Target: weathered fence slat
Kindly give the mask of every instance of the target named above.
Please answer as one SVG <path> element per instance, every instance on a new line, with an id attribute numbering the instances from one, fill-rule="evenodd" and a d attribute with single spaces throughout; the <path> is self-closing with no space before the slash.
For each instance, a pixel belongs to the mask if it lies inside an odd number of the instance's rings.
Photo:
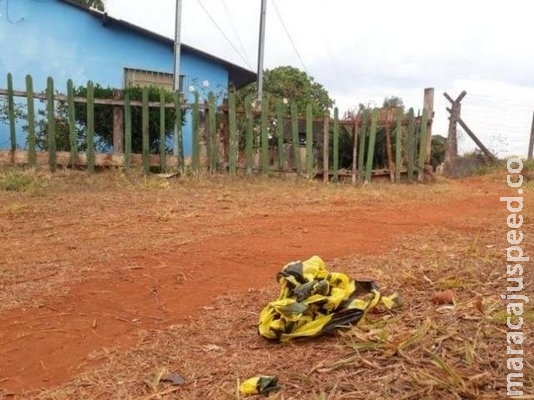
<path id="1" fill-rule="evenodd" d="M 339 112 L 337 106 L 334 110 L 334 114 L 333 137 L 333 182 L 337 182 L 339 178 L 339 120 Z"/>
<path id="2" fill-rule="evenodd" d="M 263 175 L 268 174 L 269 170 L 269 134 L 268 129 L 269 107 L 269 102 L 268 98 L 264 97 L 261 103 L 261 170 Z"/>
<path id="3" fill-rule="evenodd" d="M 28 126 L 28 162 L 29 166 L 34 167 L 36 166 L 36 142 L 35 119 L 35 112 L 33 92 L 33 80 L 30 74 L 26 76 L 27 100 Z"/>
<path id="4" fill-rule="evenodd" d="M 200 146 L 199 139 L 200 134 L 199 130 L 200 126 L 199 103 L 199 95 L 195 91 L 195 100 L 192 107 L 192 169 L 194 172 L 198 172 L 200 167 Z"/>
<path id="5" fill-rule="evenodd" d="M 92 81 L 89 81 L 87 85 L 87 168 L 90 173 L 94 172 L 95 164 L 94 135 L 95 133 L 94 102 L 94 85 Z"/>
<path id="6" fill-rule="evenodd" d="M 278 142 L 277 140 L 278 156 L 278 167 L 282 172 L 285 168 L 284 133 L 284 105 L 280 100 L 276 105 L 277 130 L 277 136 Z"/>
<path id="7" fill-rule="evenodd" d="M 292 143 L 294 164 L 293 166 L 297 172 L 299 176 L 301 172 L 300 148 L 299 137 L 298 114 L 297 104 L 293 102 L 290 107 L 291 120 Z"/>
<path id="8" fill-rule="evenodd" d="M 365 182 L 370 183 L 371 181 L 372 167 L 373 169 L 374 154 L 376 141 L 377 123 L 378 119 L 378 115 L 379 109 L 375 108 L 372 113 L 371 123 L 369 135 L 369 139 L 366 168 L 365 173 Z"/>
<path id="9" fill-rule="evenodd" d="M 166 141 L 165 110 L 166 92 L 162 87 L 160 90 L 160 126 L 159 139 L 159 143 L 160 171 L 166 171 Z"/>
<path id="10" fill-rule="evenodd" d="M 357 119 L 354 120 L 353 131 L 353 139 L 352 160 L 352 169 L 351 176 L 352 184 L 355 185 L 357 180 L 357 164 L 358 142 L 358 130 L 359 126 L 358 121 Z"/>
<path id="11" fill-rule="evenodd" d="M 126 92 L 124 98 L 125 132 L 124 166 L 126 170 L 129 170 L 131 166 L 132 146 L 132 118 L 130 100 L 130 96 L 128 92 Z"/>
<path id="12" fill-rule="evenodd" d="M 329 129 L 330 117 L 328 113 L 329 112 L 325 112 L 324 118 L 323 133 L 323 182 L 328 182 L 329 178 Z"/>
<path id="13" fill-rule="evenodd" d="M 419 147 L 419 154 L 417 163 L 418 181 L 422 181 L 424 173 L 424 169 L 426 154 L 427 127 L 428 111 L 424 108 L 420 126 Z"/>
<path id="14" fill-rule="evenodd" d="M 360 130 L 360 141 L 359 145 L 358 164 L 359 181 L 362 182 L 364 178 L 364 163 L 365 151 L 366 141 L 367 127 L 369 116 L 365 111 L 362 115 L 362 122 Z"/>
<path id="15" fill-rule="evenodd" d="M 415 122 L 414 111 L 411 107 L 408 112 L 408 120 L 407 143 L 407 178 L 408 182 L 413 181 L 414 163 L 415 147 Z"/>
<path id="16" fill-rule="evenodd" d="M 182 120 L 181 97 L 180 91 L 176 91 L 173 96 L 175 107 L 174 136 L 174 154 L 177 158 L 178 163 L 178 167 L 180 171 L 184 172 L 184 152 L 183 143 Z"/>
<path id="17" fill-rule="evenodd" d="M 77 145 L 76 128 L 75 112 L 74 99 L 74 87 L 73 82 L 70 78 L 67 82 L 67 107 L 68 119 L 69 133 L 70 155 L 70 161 L 69 163 L 72 168 L 76 164 L 78 153 Z"/>
<path id="18" fill-rule="evenodd" d="M 237 172 L 237 168 L 238 146 L 239 140 L 237 128 L 236 103 L 236 96 L 234 91 L 230 91 L 228 98 L 228 104 L 229 110 L 228 114 L 229 122 L 229 171 L 230 175 L 235 176 Z"/>
<path id="19" fill-rule="evenodd" d="M 403 113 L 401 109 L 399 109 L 396 118 L 396 129 L 395 134 L 396 144 L 395 167 L 395 182 L 399 183 L 401 181 L 402 155 L 401 150 L 402 152 L 402 119 Z"/>
<path id="20" fill-rule="evenodd" d="M 16 151 L 17 147 L 16 135 L 15 116 L 14 103 L 13 82 L 13 78 L 11 73 L 7 73 L 8 99 L 8 115 L 10 131 L 10 143 L 11 151 Z"/>
<path id="21" fill-rule="evenodd" d="M 149 156 L 150 158 L 149 149 L 149 108 L 148 104 L 149 100 L 149 87 L 143 87 L 142 90 L 142 154 L 142 158 L 143 170 L 147 175 L 150 171 L 150 165 Z"/>
<path id="22" fill-rule="evenodd" d="M 245 100 L 245 107 L 246 121 L 247 121 L 246 125 L 245 160 L 246 174 L 252 174 L 253 168 L 253 141 L 254 119 L 254 115 L 252 111 L 252 100 L 250 96 L 247 96 Z"/>
<path id="23" fill-rule="evenodd" d="M 213 93 L 210 93 L 208 97 L 208 134 L 209 156 L 209 169 L 211 174 L 215 174 L 217 172 L 218 156 L 217 136 L 216 115 L 216 110 L 215 97 Z"/>
<path id="24" fill-rule="evenodd" d="M 54 83 L 52 78 L 48 76 L 47 83 L 47 87 L 46 91 L 47 95 L 47 134 L 49 157 L 49 167 L 51 171 L 56 171 L 56 138 L 55 115 L 54 104 L 55 106 L 54 97 Z"/>
<path id="25" fill-rule="evenodd" d="M 313 112 L 311 104 L 307 104 L 306 109 L 306 172 L 308 179 L 312 178 L 313 170 L 313 163 L 314 159 L 313 154 L 313 116 L 312 112 Z"/>

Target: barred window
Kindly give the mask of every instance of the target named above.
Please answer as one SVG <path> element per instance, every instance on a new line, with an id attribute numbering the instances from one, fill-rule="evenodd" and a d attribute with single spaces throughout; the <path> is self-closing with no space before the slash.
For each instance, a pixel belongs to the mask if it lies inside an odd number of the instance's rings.
<path id="1" fill-rule="evenodd" d="M 170 91 L 173 89 L 174 75 L 171 73 L 129 68 L 124 68 L 125 87 L 134 86 L 144 87 L 145 86 L 151 86 L 163 88 Z M 183 93 L 184 75 L 180 75 L 179 82 L 179 91 Z"/>

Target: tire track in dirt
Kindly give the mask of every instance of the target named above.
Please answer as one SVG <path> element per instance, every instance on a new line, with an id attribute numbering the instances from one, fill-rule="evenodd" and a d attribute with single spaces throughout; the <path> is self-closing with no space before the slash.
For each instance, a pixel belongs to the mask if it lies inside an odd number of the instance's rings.
<path id="1" fill-rule="evenodd" d="M 128 348 L 136 343 L 136 332 L 148 329 L 162 329 L 170 325 L 191 322 L 203 306 L 209 306 L 210 299 L 231 290 L 244 291 L 249 288 L 260 288 L 273 279 L 276 272 L 287 262 L 317 254 L 326 260 L 356 254 L 372 255 L 385 251 L 400 241 L 404 235 L 415 233 L 417 229 L 445 226 L 455 229 L 465 229 L 465 218 L 486 218 L 503 209 L 496 196 L 475 192 L 471 198 L 436 207 L 430 203 L 420 203 L 414 208 L 401 207 L 384 209 L 347 207 L 326 213 L 302 212 L 273 217 L 267 215 L 240 220 L 228 225 L 226 234 L 172 248 L 155 249 L 149 254 L 133 254 L 128 258 L 118 260 L 88 279 L 73 285 L 66 295 L 59 297 L 50 296 L 42 308 L 11 310 L 0 317 L 0 389 L 18 392 L 59 385 L 87 369 L 99 364 L 103 358 L 94 358 L 91 353 L 110 347 Z"/>

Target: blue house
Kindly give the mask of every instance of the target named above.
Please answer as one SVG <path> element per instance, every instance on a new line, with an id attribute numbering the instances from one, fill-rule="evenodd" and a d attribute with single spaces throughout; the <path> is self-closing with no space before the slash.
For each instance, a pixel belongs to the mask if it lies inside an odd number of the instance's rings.
<path id="1" fill-rule="evenodd" d="M 173 40 L 93 9 L 82 7 L 68 0 L 4 0 L 0 5 L 0 82 L 4 82 L 8 73 L 12 73 L 15 90 L 25 90 L 25 77 L 28 73 L 34 78 L 34 91 L 44 91 L 47 77 L 53 77 L 58 91 L 65 93 L 67 80 L 72 79 L 75 86 L 85 85 L 90 80 L 102 86 L 122 89 L 129 85 L 152 85 L 172 88 L 174 65 L 174 44 Z M 256 73 L 195 48 L 182 44 L 180 62 L 180 87 L 187 101 L 191 101 L 195 90 L 201 93 L 213 92 L 225 95 L 230 85 L 239 88 L 256 80 Z M 191 155 L 191 123 L 187 121 L 183 129 L 185 155 Z M 0 121 L 0 148 L 9 148 L 8 126 Z M 21 128 L 16 130 L 18 146 L 24 146 L 25 135 Z M 0 84 L 0 88 L 6 88 L 8 83 Z"/>

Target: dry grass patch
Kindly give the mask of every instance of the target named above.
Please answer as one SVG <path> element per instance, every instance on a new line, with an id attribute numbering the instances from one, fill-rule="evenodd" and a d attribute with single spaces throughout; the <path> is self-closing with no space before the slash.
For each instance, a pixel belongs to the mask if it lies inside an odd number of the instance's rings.
<path id="1" fill-rule="evenodd" d="M 126 352 L 116 349 L 105 349 L 91 355 L 92 359 L 103 361 L 101 367 L 80 376 L 65 386 L 51 390 L 24 394 L 23 399 L 56 400 L 79 398 L 109 399 L 241 399 L 237 389 L 239 382 L 251 376 L 262 374 L 278 376 L 282 389 L 268 398 L 274 399 L 375 399 L 379 400 L 420 399 L 504 399 L 506 391 L 506 328 L 504 303 L 499 297 L 507 285 L 503 258 L 505 244 L 502 233 L 502 221 L 494 221 L 489 226 L 486 222 L 473 225 L 474 232 L 440 229 L 406 237 L 403 245 L 382 255 L 363 257 L 357 255 L 343 259 L 327 260 L 329 270 L 344 272 L 355 278 L 375 278 L 386 293 L 398 291 L 403 300 L 403 308 L 392 313 L 384 311 L 369 313 L 356 327 L 314 339 L 298 341 L 284 345 L 265 341 L 256 332 L 259 310 L 277 295 L 278 289 L 274 281 L 266 282 L 264 289 L 239 294 L 231 292 L 212 301 L 190 324 L 173 326 L 161 331 L 143 332 L 137 347 Z M 161 383 L 156 389 L 146 383 L 163 368 L 177 373 L 185 379 L 185 384 L 174 387 Z M 525 357 L 525 395 L 534 395 L 534 366 Z M 431 300 L 433 294 L 444 289 L 454 292 L 453 304 L 437 304 Z M 534 333 L 534 314 L 531 306 L 525 313 L 525 336 L 530 339 Z M 525 287 L 533 287 L 531 274 L 525 283 Z M 209 298 L 210 293 L 198 293 Z"/>

